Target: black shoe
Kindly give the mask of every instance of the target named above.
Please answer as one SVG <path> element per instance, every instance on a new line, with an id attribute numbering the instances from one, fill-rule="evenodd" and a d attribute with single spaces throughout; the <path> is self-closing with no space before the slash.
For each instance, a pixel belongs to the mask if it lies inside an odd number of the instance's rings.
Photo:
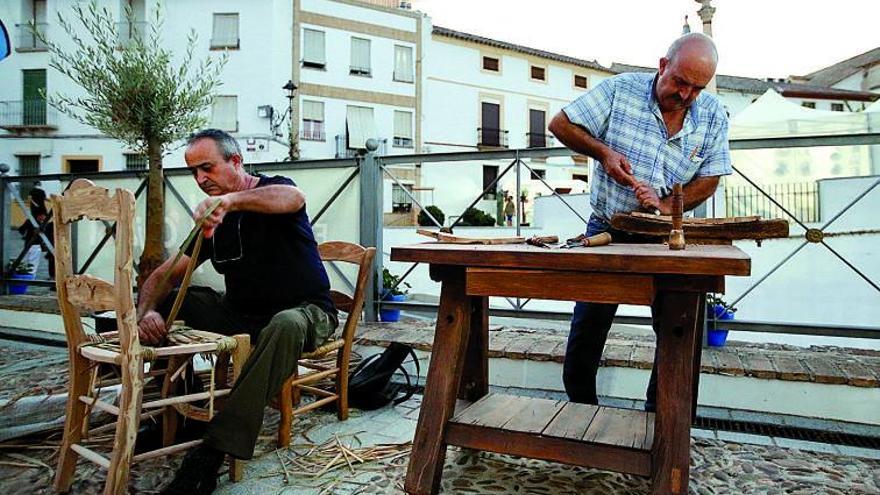
<path id="1" fill-rule="evenodd" d="M 185 457 L 173 480 L 161 493 L 165 495 L 210 495 L 216 487 L 217 481 L 217 474 L 223 462 L 225 456 L 223 452 L 202 444 L 189 452 Z"/>

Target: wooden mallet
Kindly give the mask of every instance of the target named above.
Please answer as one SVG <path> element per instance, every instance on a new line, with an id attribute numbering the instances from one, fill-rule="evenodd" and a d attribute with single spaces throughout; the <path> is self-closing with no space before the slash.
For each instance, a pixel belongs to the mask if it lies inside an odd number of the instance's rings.
<path id="1" fill-rule="evenodd" d="M 683 196 L 682 185 L 679 183 L 674 183 L 672 191 L 672 203 L 671 207 L 672 219 L 672 228 L 670 232 L 668 244 L 670 250 L 684 250 L 686 245 L 684 236 L 682 223 L 683 211 Z"/>

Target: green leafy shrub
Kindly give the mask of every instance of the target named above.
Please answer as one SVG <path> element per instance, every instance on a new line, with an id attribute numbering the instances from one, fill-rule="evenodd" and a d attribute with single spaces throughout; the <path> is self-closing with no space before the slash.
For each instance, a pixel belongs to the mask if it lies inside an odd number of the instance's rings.
<path id="1" fill-rule="evenodd" d="M 425 210 L 430 213 L 440 224 L 441 227 L 445 221 L 445 215 L 442 210 L 438 207 L 434 205 L 429 205 L 424 210 L 419 212 L 418 217 L 418 224 L 421 226 L 435 226 L 430 217 L 426 214 Z"/>
<path id="2" fill-rule="evenodd" d="M 493 226 L 496 222 L 493 216 L 473 207 L 471 207 L 463 213 L 459 225 L 468 226 Z"/>

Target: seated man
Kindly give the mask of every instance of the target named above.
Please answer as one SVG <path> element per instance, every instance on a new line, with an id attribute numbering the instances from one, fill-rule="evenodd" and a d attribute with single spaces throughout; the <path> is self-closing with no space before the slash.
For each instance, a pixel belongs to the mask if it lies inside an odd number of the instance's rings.
<path id="1" fill-rule="evenodd" d="M 193 216 L 200 218 L 219 198 L 220 202 L 203 224 L 204 241 L 198 262 L 210 259 L 215 269 L 225 277 L 226 295 L 206 289 L 188 292 L 178 317 L 194 328 L 230 335 L 247 332 L 255 342 L 253 350 L 223 409 L 208 424 L 203 444 L 188 453 L 175 478 L 163 493 L 207 494 L 214 490 L 217 474 L 226 454 L 242 459 L 251 459 L 267 402 L 279 392 L 284 382 L 292 373 L 302 352 L 313 350 L 327 339 L 338 325 L 337 313 L 329 296 L 329 281 L 321 261 L 305 207 L 305 197 L 289 178 L 251 175 L 244 170 L 239 146 L 233 137 L 221 130 L 209 129 L 195 134 L 188 139 L 185 160 L 200 188 L 212 197 L 199 204 Z M 160 307 L 169 305 L 170 288 L 179 284 L 190 258 L 183 255 L 175 265 L 170 258 L 153 272 L 139 291 L 138 313 L 140 340 L 147 344 L 156 344 L 165 337 L 166 327 Z M 169 283 L 161 284 L 164 274 L 170 270 Z"/>

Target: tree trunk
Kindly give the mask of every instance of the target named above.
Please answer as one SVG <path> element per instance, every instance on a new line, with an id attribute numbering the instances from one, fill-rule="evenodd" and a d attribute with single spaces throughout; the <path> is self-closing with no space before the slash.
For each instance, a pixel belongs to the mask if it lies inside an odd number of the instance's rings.
<path id="1" fill-rule="evenodd" d="M 143 283 L 156 268 L 163 262 L 165 257 L 164 246 L 164 188 L 161 149 L 161 144 L 154 138 L 150 138 L 148 142 L 147 150 L 149 166 L 146 208 L 146 230 L 144 244 L 144 248 L 139 261 L 138 286 L 142 286 Z"/>

